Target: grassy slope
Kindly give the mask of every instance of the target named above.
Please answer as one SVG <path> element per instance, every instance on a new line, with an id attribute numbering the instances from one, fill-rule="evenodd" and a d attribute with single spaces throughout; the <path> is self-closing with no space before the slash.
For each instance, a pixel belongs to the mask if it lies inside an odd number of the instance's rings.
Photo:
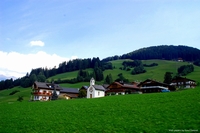
<path id="1" fill-rule="evenodd" d="M 47 102 L 26 102 L 28 101 L 9 103 L 4 103 L 0 104 L 0 115 L 0 126 L 0 132 L 9 133 L 19 132 L 17 133 L 32 132 L 81 132 L 119 132 L 157 132 L 169 132 L 169 130 L 196 130 L 200 131 L 200 98 L 199 100 L 200 92 L 200 88 L 168 93 L 136 94 L 128 95 L 110 96 L 102 98 L 92 99 L 63 100 Z"/>
<path id="2" fill-rule="evenodd" d="M 4 90 L 0 91 L 0 103 L 9 102 L 14 102 L 18 100 L 16 99 L 20 96 L 23 96 L 23 99 L 27 101 L 29 100 L 31 95 L 30 96 L 31 90 L 31 88 L 24 88 L 17 86 L 19 87 L 15 87 L 13 88 L 8 90 Z M 15 90 L 19 90 L 21 92 L 18 92 L 13 95 L 8 95 L 13 91 Z"/>
<path id="3" fill-rule="evenodd" d="M 118 60 L 114 61 L 111 61 L 114 67 L 115 65 L 116 69 L 110 70 L 106 70 L 104 73 L 104 75 L 111 73 L 113 77 L 113 79 L 116 79 L 118 74 L 121 73 L 123 73 L 124 77 L 128 79 L 129 79 L 130 83 L 132 81 L 143 81 L 149 78 L 150 79 L 155 79 L 155 80 L 163 82 L 164 78 L 165 71 L 166 72 L 173 72 L 174 76 L 177 72 L 177 68 L 178 68 L 183 65 L 187 65 L 189 63 L 185 62 L 168 61 L 166 60 L 146 60 L 142 61 L 144 65 L 145 64 L 157 63 L 158 65 L 159 66 L 151 67 L 145 67 L 145 70 L 147 70 L 147 72 L 142 74 L 134 75 L 130 75 L 131 71 L 120 70 L 119 68 L 122 67 L 122 62 L 125 60 Z M 187 76 L 186 77 L 193 79 L 199 82 L 200 82 L 200 74 L 198 74 L 200 71 L 200 67 L 195 66 L 195 71 Z"/>
<path id="4" fill-rule="evenodd" d="M 74 71 L 72 72 L 68 72 L 60 74 L 58 74 L 47 79 L 47 80 L 51 81 L 52 79 L 56 80 L 61 79 L 63 80 L 68 79 L 72 79 L 77 77 L 78 73 L 78 71 Z M 90 73 L 93 72 L 93 69 L 88 69 L 86 70 Z"/>
<path id="5" fill-rule="evenodd" d="M 128 79 L 129 79 L 130 83 L 132 81 L 143 81 L 149 78 L 152 79 L 154 79 L 163 82 L 165 72 L 169 71 L 174 73 L 174 76 L 177 72 L 177 68 L 183 65 L 187 65 L 189 63 L 185 62 L 181 62 L 162 60 L 144 60 L 143 63 L 145 64 L 158 63 L 158 66 L 152 67 L 146 67 L 144 68 L 148 71 L 146 73 L 142 74 L 135 75 L 131 75 L 131 71 L 120 70 L 119 68 L 122 67 L 122 62 L 125 60 L 114 60 L 116 61 L 111 61 L 115 69 L 111 70 L 105 70 L 104 73 L 104 77 L 109 74 L 111 73 L 113 78 L 113 79 L 117 79 L 119 77 L 117 76 L 119 73 L 123 73 L 123 76 Z M 55 76 L 48 78 L 49 81 L 51 81 L 51 79 L 57 80 L 58 79 L 69 79 L 76 78 L 78 73 L 78 71 L 72 71 L 74 72 L 70 72 L 59 74 Z M 200 74 L 196 74 L 200 72 L 200 67 L 195 66 L 195 71 L 192 73 L 187 75 L 186 77 L 193 79 L 199 82 L 200 82 Z M 78 86 L 79 85 L 69 84 L 63 84 L 64 86 L 73 87 L 77 88 Z M 93 70 L 91 69 L 87 69 L 87 72 L 88 70 L 90 74 Z M 104 82 L 102 81 L 98 83 L 101 84 Z M 85 85 L 81 83 L 80 83 L 78 84 Z"/>

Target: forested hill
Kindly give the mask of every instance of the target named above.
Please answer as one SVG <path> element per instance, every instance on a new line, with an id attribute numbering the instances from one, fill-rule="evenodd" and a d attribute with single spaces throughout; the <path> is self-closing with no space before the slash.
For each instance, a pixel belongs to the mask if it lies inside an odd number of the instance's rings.
<path id="1" fill-rule="evenodd" d="M 110 60 L 125 59 L 140 60 L 157 59 L 174 60 L 181 58 L 186 61 L 194 61 L 198 59 L 200 59 L 200 50 L 196 48 L 186 46 L 178 45 L 180 46 L 166 45 L 162 45 L 160 46 L 153 46 L 145 48 L 142 48 L 126 54 L 124 54 L 120 56 L 115 55 L 117 56 L 108 57 L 102 60 L 103 62 L 112 61 Z"/>

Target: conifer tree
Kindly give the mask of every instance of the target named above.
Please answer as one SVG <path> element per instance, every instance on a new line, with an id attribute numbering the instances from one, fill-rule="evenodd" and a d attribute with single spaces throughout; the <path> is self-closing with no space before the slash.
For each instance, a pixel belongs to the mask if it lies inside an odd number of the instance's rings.
<path id="1" fill-rule="evenodd" d="M 54 89 L 52 96 L 52 100 L 57 100 L 58 96 L 56 92 L 56 90 L 54 84 L 52 86 Z"/>

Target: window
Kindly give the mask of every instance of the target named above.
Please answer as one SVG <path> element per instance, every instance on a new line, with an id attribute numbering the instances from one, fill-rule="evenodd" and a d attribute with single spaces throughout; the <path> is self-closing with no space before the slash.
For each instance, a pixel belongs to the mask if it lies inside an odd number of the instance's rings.
<path id="1" fill-rule="evenodd" d="M 98 97 L 100 94 L 100 92 L 98 92 Z"/>

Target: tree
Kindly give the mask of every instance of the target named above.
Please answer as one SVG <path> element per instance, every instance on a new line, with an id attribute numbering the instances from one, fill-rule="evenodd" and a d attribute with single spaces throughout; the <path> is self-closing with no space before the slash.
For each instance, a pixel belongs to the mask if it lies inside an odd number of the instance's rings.
<path id="1" fill-rule="evenodd" d="M 80 90 L 79 93 L 78 97 L 82 98 L 85 97 L 86 97 L 86 91 L 84 90 Z"/>
<path id="2" fill-rule="evenodd" d="M 171 76 L 172 72 L 166 72 L 164 76 L 164 83 L 169 84 L 171 83 L 172 79 L 172 74 Z"/>
<path id="3" fill-rule="evenodd" d="M 45 82 L 46 78 L 44 74 L 43 74 L 41 71 L 37 77 L 37 80 L 40 82 Z"/>
<path id="4" fill-rule="evenodd" d="M 188 74 L 189 73 L 193 72 L 194 70 L 194 66 L 192 65 L 182 65 L 184 66 L 180 66 L 177 71 L 178 71 L 178 74 L 184 76 Z"/>
<path id="5" fill-rule="evenodd" d="M 108 75 L 107 75 L 105 79 L 105 83 L 110 84 L 113 82 L 112 75 L 110 74 Z"/>
<path id="6" fill-rule="evenodd" d="M 29 77 L 30 81 L 31 86 L 37 79 L 37 78 L 36 74 L 31 74 L 30 79 Z"/>
<path id="7" fill-rule="evenodd" d="M 57 100 L 58 98 L 58 94 L 57 96 L 56 90 L 54 84 L 52 86 L 54 89 L 52 96 L 52 100 Z"/>
<path id="8" fill-rule="evenodd" d="M 103 80 L 104 76 L 103 78 L 103 72 L 100 68 L 96 67 L 95 66 L 94 71 L 96 77 L 96 81 L 100 81 Z"/>
<path id="9" fill-rule="evenodd" d="M 19 102 L 23 101 L 23 96 L 19 96 L 17 100 L 17 101 L 21 101 Z"/>
<path id="10" fill-rule="evenodd" d="M 140 65 L 135 67 L 134 68 L 132 72 L 131 72 L 133 75 L 143 73 L 147 72 L 146 71 L 143 66 L 144 65 Z"/>
<path id="11" fill-rule="evenodd" d="M 124 77 L 122 73 L 121 73 L 117 75 L 119 76 L 117 77 L 120 77 L 115 80 L 116 82 L 120 82 L 124 83 L 125 82 L 129 82 L 129 80 Z"/>

